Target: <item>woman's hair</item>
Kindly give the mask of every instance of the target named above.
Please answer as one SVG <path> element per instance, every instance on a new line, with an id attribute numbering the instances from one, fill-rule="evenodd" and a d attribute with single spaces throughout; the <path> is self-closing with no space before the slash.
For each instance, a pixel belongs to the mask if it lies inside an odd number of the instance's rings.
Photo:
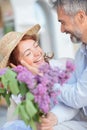
<path id="1" fill-rule="evenodd" d="M 19 60 L 19 53 L 18 46 L 16 46 L 14 50 L 12 52 L 9 58 L 8 65 L 10 65 L 10 63 L 11 63 L 17 66 L 17 65 L 21 64 Z M 37 41 L 37 39 L 36 35 L 30 35 L 32 36 L 26 35 L 24 35 L 22 39 L 21 40 L 21 41 L 29 39 L 31 39 L 35 41 Z M 53 57 L 53 54 L 50 56 L 45 53 L 44 55 L 44 59 L 47 63 L 49 60 L 50 59 Z"/>
<path id="2" fill-rule="evenodd" d="M 19 61 L 19 55 L 18 46 L 16 46 L 14 50 L 12 52 L 9 58 L 8 65 L 11 63 L 15 64 L 13 65 L 17 65 L 21 64 Z M 29 39 L 33 39 L 35 42 L 37 39 L 36 35 L 30 35 L 32 36 L 28 35 L 24 35 L 22 39 L 21 40 L 21 41 Z"/>
<path id="3" fill-rule="evenodd" d="M 49 60 L 53 58 L 54 54 L 55 53 L 48 54 L 50 53 L 47 54 L 46 52 L 44 55 L 44 60 L 49 63 Z"/>
<path id="4" fill-rule="evenodd" d="M 66 13 L 66 14 L 71 15 L 71 16 L 76 14 L 78 11 L 83 10 L 87 15 L 87 0 L 49 0 L 54 3 L 53 4 L 53 5 L 58 8 L 58 7 L 62 7 Z"/>

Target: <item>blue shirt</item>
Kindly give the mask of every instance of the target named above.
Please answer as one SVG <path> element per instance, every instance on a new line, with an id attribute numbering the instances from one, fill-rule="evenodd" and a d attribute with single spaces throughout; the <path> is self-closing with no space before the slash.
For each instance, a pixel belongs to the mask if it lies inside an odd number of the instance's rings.
<path id="1" fill-rule="evenodd" d="M 63 87 L 59 84 L 55 84 L 55 88 L 56 86 L 61 92 L 59 96 L 58 95 L 58 100 L 66 105 L 77 109 L 82 108 L 83 108 L 85 115 L 87 115 L 87 45 L 83 44 L 82 44 L 79 49 L 76 55 L 75 60 L 76 69 L 74 73 L 73 73 L 71 78 L 70 79 L 67 83 L 63 85 Z"/>

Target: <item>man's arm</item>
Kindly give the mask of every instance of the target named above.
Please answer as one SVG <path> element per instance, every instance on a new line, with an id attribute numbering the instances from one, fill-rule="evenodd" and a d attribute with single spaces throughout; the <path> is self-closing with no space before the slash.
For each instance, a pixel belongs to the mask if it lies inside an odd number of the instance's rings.
<path id="1" fill-rule="evenodd" d="M 80 79 L 79 77 L 76 83 L 68 84 L 64 84 L 62 88 L 59 84 L 55 84 L 55 87 L 59 89 L 61 92 L 59 96 L 58 95 L 58 100 L 71 107 L 76 108 L 80 108 L 86 106 L 87 106 L 87 67 L 82 74 L 81 76 L 80 74 Z"/>
<path id="2" fill-rule="evenodd" d="M 58 124 L 63 122 L 66 121 L 70 120 L 76 116 L 79 111 L 79 109 L 75 109 L 65 105 L 62 103 L 58 103 L 58 105 L 54 106 L 50 112 L 52 112 L 56 117 L 58 121 Z"/>

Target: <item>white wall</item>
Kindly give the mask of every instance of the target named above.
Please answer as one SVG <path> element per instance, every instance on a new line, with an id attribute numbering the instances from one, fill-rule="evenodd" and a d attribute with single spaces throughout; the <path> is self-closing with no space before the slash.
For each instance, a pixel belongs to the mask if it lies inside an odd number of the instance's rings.
<path id="1" fill-rule="evenodd" d="M 35 18 L 35 13 L 34 6 L 35 0 L 25 0 L 27 1 L 23 0 L 10 0 L 12 4 L 14 12 L 15 18 L 15 30 L 18 31 L 22 31 L 29 27 L 30 26 L 37 23 L 36 19 Z"/>

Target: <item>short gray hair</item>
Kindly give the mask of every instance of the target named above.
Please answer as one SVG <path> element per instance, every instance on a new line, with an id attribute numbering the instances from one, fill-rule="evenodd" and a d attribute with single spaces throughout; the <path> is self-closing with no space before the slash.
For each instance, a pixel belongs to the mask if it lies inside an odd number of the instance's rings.
<path id="1" fill-rule="evenodd" d="M 73 15 L 75 15 L 78 11 L 83 10 L 87 15 L 87 0 L 50 0 L 50 3 L 53 4 L 54 7 L 61 7 L 59 6 L 63 7 L 64 11 L 65 9 L 66 14 Z"/>

